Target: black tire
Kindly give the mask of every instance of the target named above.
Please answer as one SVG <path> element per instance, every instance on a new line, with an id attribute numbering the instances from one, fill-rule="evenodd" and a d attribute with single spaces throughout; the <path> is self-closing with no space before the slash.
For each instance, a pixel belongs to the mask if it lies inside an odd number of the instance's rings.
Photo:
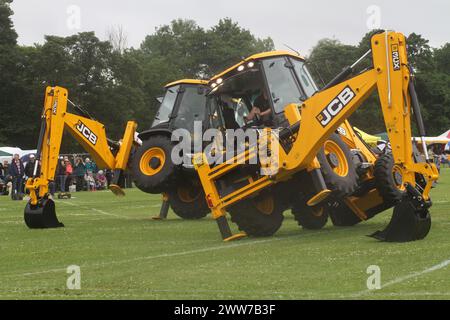
<path id="1" fill-rule="evenodd" d="M 175 179 L 178 168 L 171 160 L 171 155 L 173 147 L 173 144 L 169 137 L 161 135 L 150 136 L 146 141 L 143 142 L 142 146 L 138 147 L 132 158 L 132 172 L 133 180 L 137 188 L 144 192 L 152 194 L 159 194 L 165 192 L 175 185 Z"/>
<path id="2" fill-rule="evenodd" d="M 348 206 L 343 203 L 339 202 L 332 203 L 334 204 L 329 204 L 328 209 L 329 215 L 332 222 L 334 226 L 341 227 L 347 227 L 354 226 L 362 222 L 362 221 Z"/>
<path id="3" fill-rule="evenodd" d="M 206 202 L 205 195 L 201 187 L 190 184 L 185 186 L 179 186 L 174 190 L 168 192 L 169 196 L 169 202 L 172 209 L 176 215 L 183 219 L 190 220 L 194 220 L 201 219 L 207 216 L 210 210 Z"/>
<path id="4" fill-rule="evenodd" d="M 384 202 L 390 205 L 393 205 L 401 201 L 403 196 L 405 192 L 400 189 L 401 184 L 402 186 L 402 181 L 398 181 L 401 177 L 395 175 L 394 170 L 394 160 L 392 154 L 385 154 L 380 156 L 375 163 L 374 170 L 375 184 L 378 191 Z"/>
<path id="5" fill-rule="evenodd" d="M 283 207 L 276 198 L 269 194 L 270 195 L 261 195 L 254 199 L 250 199 L 239 202 L 231 208 L 229 210 L 232 222 L 236 223 L 239 229 L 244 232 L 249 236 L 256 237 L 269 237 L 274 235 L 280 228 L 284 219 L 283 212 Z M 266 200 L 272 202 L 272 207 L 270 208 L 270 212 L 266 211 L 265 212 L 261 211 L 259 203 Z M 271 200 L 267 200 L 267 196 L 271 198 Z"/>
<path id="6" fill-rule="evenodd" d="M 291 210 L 292 214 L 293 214 L 295 219 L 298 223 L 298 225 L 308 230 L 319 230 L 323 228 L 327 224 L 328 220 L 328 212 L 326 206 L 321 206 L 311 207 L 307 205 L 305 199 L 303 198 L 300 200 L 295 202 Z"/>
<path id="7" fill-rule="evenodd" d="M 338 148 L 341 152 L 341 161 L 338 157 L 334 157 L 332 152 L 327 157 L 325 150 L 325 145 L 320 151 L 317 156 L 321 166 L 321 170 L 327 187 L 338 197 L 343 197 L 351 194 L 358 188 L 358 177 L 355 165 L 353 161 L 353 157 L 349 148 L 342 140 L 338 134 L 334 134 L 328 138 L 324 145 L 329 144 Z M 341 166 L 341 165 L 346 166 L 347 170 L 339 173 L 337 172 Z M 336 165 L 337 163 L 337 167 L 333 167 Z"/>

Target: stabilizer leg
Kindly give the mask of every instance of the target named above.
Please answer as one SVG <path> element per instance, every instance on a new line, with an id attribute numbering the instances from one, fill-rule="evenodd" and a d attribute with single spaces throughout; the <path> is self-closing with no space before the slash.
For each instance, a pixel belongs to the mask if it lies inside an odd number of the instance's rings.
<path id="1" fill-rule="evenodd" d="M 401 202 L 396 205 L 389 225 L 382 231 L 378 231 L 371 235 L 370 236 L 381 241 L 390 242 L 409 242 L 424 239 L 428 234 L 431 228 L 431 217 L 428 210 L 431 206 L 431 202 L 424 201 L 419 191 L 408 183 L 407 187 L 407 191 Z"/>
<path id="2" fill-rule="evenodd" d="M 241 239 L 247 237 L 247 234 L 243 233 L 240 233 L 233 235 L 230 228 L 229 224 L 225 215 L 223 215 L 215 219 L 217 223 L 217 224 L 223 240 L 225 242 L 229 242 Z"/>
<path id="3" fill-rule="evenodd" d="M 151 219 L 155 220 L 166 220 L 168 215 L 168 212 L 170 207 L 169 198 L 168 194 L 163 194 L 162 204 L 161 207 L 159 216 L 156 216 Z"/>
<path id="4" fill-rule="evenodd" d="M 123 170 L 114 170 L 114 177 L 109 186 L 109 189 L 117 196 L 125 196 L 125 192 L 124 191 L 120 186 L 120 180 L 123 179 Z"/>
<path id="5" fill-rule="evenodd" d="M 315 206 L 326 200 L 331 194 L 332 192 L 328 190 L 323 177 L 322 173 L 319 169 L 315 169 L 310 172 L 310 173 L 314 188 L 316 191 L 315 195 L 310 199 L 308 200 L 307 205 L 311 207 Z"/>

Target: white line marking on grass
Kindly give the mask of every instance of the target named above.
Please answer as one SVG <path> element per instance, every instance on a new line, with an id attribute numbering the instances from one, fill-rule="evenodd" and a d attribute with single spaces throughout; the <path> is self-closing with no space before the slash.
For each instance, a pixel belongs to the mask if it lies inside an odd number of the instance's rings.
<path id="1" fill-rule="evenodd" d="M 116 217 L 124 219 L 130 219 L 129 217 L 118 215 L 110 213 L 107 212 L 99 209 L 93 208 L 91 210 L 101 214 L 104 215 Z"/>
<path id="2" fill-rule="evenodd" d="M 0 224 L 21 224 L 24 222 L 22 221 L 4 221 L 0 222 Z"/>
<path id="3" fill-rule="evenodd" d="M 55 203 L 60 203 L 69 205 L 77 207 L 79 207 L 79 205 L 75 204 L 74 203 L 65 201 L 53 200 Z"/>
<path id="4" fill-rule="evenodd" d="M 416 272 L 414 272 L 410 274 L 396 278 L 386 283 L 381 286 L 381 289 L 409 280 L 413 278 L 419 277 L 432 272 L 445 268 L 450 265 L 450 259 L 448 259 L 438 264 L 428 268 L 422 271 Z M 367 289 L 356 294 L 357 297 L 370 293 L 377 293 L 380 291 L 378 290 L 371 290 Z"/>
<path id="5" fill-rule="evenodd" d="M 61 203 L 62 203 L 77 207 L 81 209 L 84 209 L 93 211 L 103 215 L 111 216 L 123 219 L 132 219 L 129 217 L 123 216 L 110 213 L 99 209 L 93 208 L 89 208 L 70 202 L 56 201 L 54 202 Z"/>
<path id="6" fill-rule="evenodd" d="M 263 240 L 252 241 L 242 242 L 231 244 L 224 244 L 220 246 L 211 247 L 200 249 L 170 253 L 157 255 L 153 256 L 139 257 L 128 259 L 96 263 L 89 265 L 81 265 L 82 268 L 99 267 L 122 264 L 130 263 L 134 262 L 151 260 L 156 259 L 190 255 L 195 254 L 208 252 L 220 250 L 231 249 L 239 247 L 262 244 L 272 242 L 286 240 L 294 238 L 303 238 L 317 235 L 321 235 L 332 232 L 336 232 L 336 230 L 330 230 L 328 231 L 323 231 L 315 233 L 288 236 Z M 17 275 L 10 275 L 13 276 L 29 276 L 65 271 L 67 268 L 55 268 L 55 269 L 33 272 L 25 273 Z"/>

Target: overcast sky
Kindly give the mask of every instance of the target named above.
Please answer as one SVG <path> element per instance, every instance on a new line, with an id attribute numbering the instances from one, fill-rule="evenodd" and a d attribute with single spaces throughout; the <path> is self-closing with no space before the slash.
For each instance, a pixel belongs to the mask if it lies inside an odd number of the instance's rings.
<path id="1" fill-rule="evenodd" d="M 403 0 L 342 0 L 338 1 L 324 0 L 271 0 L 229 0 L 225 1 L 173 0 L 126 0 L 14 0 L 12 7 L 15 12 L 13 19 L 21 44 L 42 43 L 46 34 L 64 36 L 83 31 L 95 31 L 98 37 L 106 39 L 107 30 L 114 26 L 121 25 L 127 33 L 129 46 L 138 47 L 147 34 L 152 34 L 155 28 L 177 18 L 195 19 L 200 26 L 207 28 L 216 24 L 220 18 L 230 17 L 259 37 L 272 37 L 278 49 L 286 49 L 283 44 L 287 44 L 305 54 L 322 38 L 336 38 L 347 44 L 356 44 L 371 26 L 379 25 L 383 28 L 393 29 L 407 34 L 414 32 L 421 34 L 430 41 L 431 46 L 438 47 L 450 40 L 450 1 L 446 0 L 409 1 Z M 80 20 L 76 17 L 77 8 L 81 9 Z"/>

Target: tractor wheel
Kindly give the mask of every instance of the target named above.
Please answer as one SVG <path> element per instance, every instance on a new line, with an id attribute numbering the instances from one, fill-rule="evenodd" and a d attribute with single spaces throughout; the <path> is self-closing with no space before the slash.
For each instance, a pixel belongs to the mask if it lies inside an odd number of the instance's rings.
<path id="1" fill-rule="evenodd" d="M 334 226 L 339 227 L 347 227 L 354 226 L 358 224 L 362 221 L 348 206 L 341 202 L 337 202 L 328 208 L 329 215 Z"/>
<path id="2" fill-rule="evenodd" d="M 169 197 L 169 202 L 172 209 L 176 215 L 183 219 L 190 220 L 202 219 L 207 216 L 210 211 L 205 199 L 205 195 L 201 187 L 192 185 L 184 185 L 176 187 L 176 190 L 168 191 Z"/>
<path id="3" fill-rule="evenodd" d="M 142 144 L 136 151 L 133 156 L 132 165 L 133 180 L 137 188 L 144 192 L 154 194 L 159 194 L 168 190 L 174 183 L 177 168 L 171 160 L 171 156 L 173 145 L 169 137 L 159 135 L 151 137 Z"/>
<path id="4" fill-rule="evenodd" d="M 292 207 L 291 211 L 295 219 L 298 223 L 298 225 L 308 230 L 320 230 L 325 226 L 328 221 L 328 211 L 326 206 L 319 206 L 311 207 L 307 205 L 305 199 L 302 198 L 300 201 L 296 201 Z"/>
<path id="5" fill-rule="evenodd" d="M 394 160 L 392 154 L 384 154 L 378 158 L 375 164 L 374 169 L 374 175 L 375 179 L 376 187 L 380 195 L 387 204 L 393 205 L 400 202 L 405 192 L 405 186 L 404 188 L 400 167 L 394 164 Z"/>
<path id="6" fill-rule="evenodd" d="M 357 189 L 358 183 L 358 176 L 350 149 L 342 140 L 339 135 L 333 134 L 324 144 L 324 146 L 317 156 L 321 166 L 321 170 L 326 184 L 329 189 L 334 192 L 335 196 L 342 197 L 352 194 Z"/>
<path id="7" fill-rule="evenodd" d="M 274 235 L 280 228 L 284 219 L 283 212 L 283 207 L 272 194 L 263 194 L 253 199 L 243 200 L 235 205 L 229 210 L 232 222 L 236 223 L 241 231 L 245 232 L 248 236 L 259 237 L 268 237 Z"/>

